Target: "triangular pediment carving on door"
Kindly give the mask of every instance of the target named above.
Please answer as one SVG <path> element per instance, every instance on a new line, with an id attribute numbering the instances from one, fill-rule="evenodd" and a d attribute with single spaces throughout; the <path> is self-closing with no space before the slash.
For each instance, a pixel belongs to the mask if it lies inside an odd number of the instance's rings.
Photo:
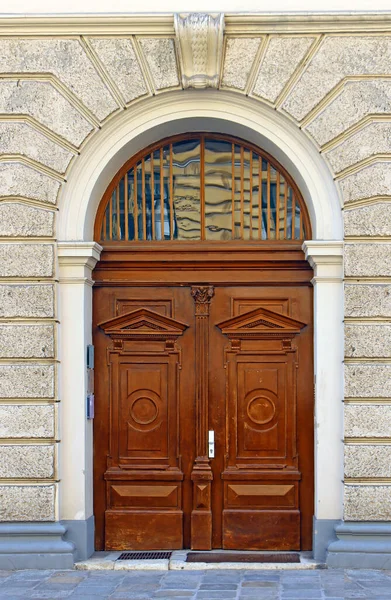
<path id="1" fill-rule="evenodd" d="M 231 339 L 255 338 L 262 339 L 270 337 L 276 338 L 290 338 L 299 333 L 307 325 L 289 317 L 261 307 L 223 321 L 217 324 L 221 331 Z"/>
<path id="2" fill-rule="evenodd" d="M 141 308 L 110 319 L 99 324 L 99 327 L 109 336 L 116 339 L 157 339 L 166 340 L 170 339 L 174 340 L 181 336 L 188 327 L 188 325 L 145 308 Z"/>

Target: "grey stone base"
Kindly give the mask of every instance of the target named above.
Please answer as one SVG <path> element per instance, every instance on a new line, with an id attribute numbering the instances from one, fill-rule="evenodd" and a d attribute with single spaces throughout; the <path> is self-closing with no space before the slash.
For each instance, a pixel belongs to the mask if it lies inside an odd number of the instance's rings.
<path id="1" fill-rule="evenodd" d="M 341 520 L 323 519 L 318 519 L 314 516 L 313 521 L 313 559 L 319 562 L 325 562 L 326 559 L 327 549 L 330 543 L 336 540 L 335 527 L 341 523 Z"/>
<path id="2" fill-rule="evenodd" d="M 66 530 L 64 537 L 65 540 L 73 543 L 75 547 L 75 561 L 82 561 L 87 559 L 94 553 L 94 515 L 85 520 L 64 520 L 60 522 L 65 526 Z"/>
<path id="3" fill-rule="evenodd" d="M 62 539 L 67 529 L 59 523 L 0 523 L 0 569 L 71 569 L 74 565 L 74 543 Z"/>
<path id="4" fill-rule="evenodd" d="M 341 568 L 358 568 L 391 569 L 391 523 L 357 522 L 343 522 L 335 528 L 336 535 L 338 539 L 329 545 L 326 563 L 328 567 Z"/>

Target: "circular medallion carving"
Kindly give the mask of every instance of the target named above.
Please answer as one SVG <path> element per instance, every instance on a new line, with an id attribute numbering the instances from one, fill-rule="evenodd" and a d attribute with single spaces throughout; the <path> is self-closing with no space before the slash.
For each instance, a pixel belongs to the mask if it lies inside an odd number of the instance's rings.
<path id="1" fill-rule="evenodd" d="M 159 411 L 157 400 L 154 396 L 156 396 L 152 391 L 144 390 L 139 390 L 138 393 L 132 393 L 133 401 L 130 410 L 130 416 L 135 422 L 141 425 L 147 425 L 153 423 L 156 419 L 158 417 Z"/>
<path id="2" fill-rule="evenodd" d="M 274 418 L 276 410 L 274 403 L 268 398 L 264 396 L 259 395 L 251 399 L 247 407 L 247 414 L 251 421 L 258 424 L 262 425 L 270 422 Z"/>

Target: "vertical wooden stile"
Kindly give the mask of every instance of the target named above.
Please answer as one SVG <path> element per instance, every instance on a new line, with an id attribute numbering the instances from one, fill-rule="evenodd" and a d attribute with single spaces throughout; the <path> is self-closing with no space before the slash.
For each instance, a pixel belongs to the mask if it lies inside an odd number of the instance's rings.
<path id="1" fill-rule="evenodd" d="M 170 209 L 170 240 L 173 240 L 174 229 L 173 206 L 173 173 L 172 150 L 172 144 L 170 144 L 169 151 L 169 185 L 170 193 L 169 201 Z"/>
<path id="2" fill-rule="evenodd" d="M 102 234 L 102 239 L 105 240 L 107 239 L 106 235 L 107 227 L 107 217 L 106 215 L 107 211 L 105 210 L 103 219 Z"/>
<path id="3" fill-rule="evenodd" d="M 300 222 L 299 233 L 300 239 L 304 239 L 303 222 L 303 214 L 300 206 Z"/>
<path id="4" fill-rule="evenodd" d="M 259 181 L 258 185 L 259 191 L 258 196 L 259 196 L 258 200 L 259 206 L 258 205 L 259 213 L 259 224 L 258 237 L 260 241 L 262 237 L 262 159 L 260 155 L 258 158 L 258 163 Z"/>
<path id="5" fill-rule="evenodd" d="M 285 177 L 284 182 L 284 239 L 287 239 L 287 213 L 288 193 L 288 183 Z"/>
<path id="6" fill-rule="evenodd" d="M 292 240 L 295 239 L 295 216 L 296 206 L 295 195 L 292 191 L 292 221 L 291 234 L 291 238 Z"/>
<path id="7" fill-rule="evenodd" d="M 250 189 L 249 193 L 250 213 L 250 231 L 249 236 L 251 240 L 253 237 L 253 192 L 252 194 L 253 188 L 253 153 L 250 149 L 250 172 L 249 183 Z"/>
<path id="8" fill-rule="evenodd" d="M 232 147 L 232 159 L 231 163 L 232 177 L 232 184 L 231 188 L 232 194 L 232 239 L 235 239 L 235 146 L 233 142 Z"/>
<path id="9" fill-rule="evenodd" d="M 270 164 L 271 163 L 267 162 L 267 240 L 271 239 L 270 238 L 271 213 L 271 183 Z"/>
<path id="10" fill-rule="evenodd" d="M 109 210 L 109 239 L 112 240 L 113 238 L 113 231 L 112 227 L 113 223 L 113 192 L 110 197 Z"/>
<path id="11" fill-rule="evenodd" d="M 240 239 L 244 239 L 244 148 L 242 145 L 240 148 L 240 173 L 241 191 L 240 202 L 241 220 L 240 233 L 241 231 Z"/>
<path id="12" fill-rule="evenodd" d="M 206 240 L 205 223 L 205 140 L 204 136 L 201 136 L 200 143 L 200 220 L 201 236 L 201 240 Z"/>
<path id="13" fill-rule="evenodd" d="M 124 209 L 125 231 L 125 240 L 128 241 L 129 239 L 129 210 L 128 189 L 128 172 L 126 172 L 124 178 Z"/>
<path id="14" fill-rule="evenodd" d="M 142 212 L 143 234 L 143 240 L 147 240 L 146 229 L 146 220 L 147 216 L 146 205 L 145 182 L 145 161 L 143 157 L 142 162 Z"/>
<path id="15" fill-rule="evenodd" d="M 279 229 L 280 229 L 279 225 L 280 221 L 280 174 L 278 170 L 276 172 L 276 220 L 275 229 L 276 227 L 275 236 L 276 240 L 280 239 L 280 233 Z"/>
<path id="16" fill-rule="evenodd" d="M 152 230 L 152 240 L 155 240 L 155 208 L 154 187 L 154 154 L 152 151 L 150 160 L 151 162 L 151 208 Z"/>
<path id="17" fill-rule="evenodd" d="M 137 242 L 139 238 L 138 233 L 138 174 L 137 165 L 135 165 L 134 170 L 134 223 L 135 235 L 135 239 Z"/>
<path id="18" fill-rule="evenodd" d="M 161 212 L 160 216 L 161 224 L 160 223 L 161 229 L 161 240 L 164 240 L 164 229 L 165 225 L 164 212 L 164 182 L 163 159 L 163 148 L 160 148 L 160 198 Z"/>

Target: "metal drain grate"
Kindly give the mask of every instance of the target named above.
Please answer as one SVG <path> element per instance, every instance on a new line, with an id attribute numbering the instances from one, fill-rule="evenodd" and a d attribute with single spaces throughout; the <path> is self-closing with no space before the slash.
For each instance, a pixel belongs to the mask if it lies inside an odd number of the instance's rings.
<path id="1" fill-rule="evenodd" d="M 147 560 L 168 559 L 172 556 L 172 552 L 168 551 L 162 551 L 148 552 L 145 551 L 141 552 L 123 552 L 116 560 Z"/>
<path id="2" fill-rule="evenodd" d="M 300 555 L 297 553 L 277 553 L 255 552 L 248 553 L 222 552 L 190 552 L 187 556 L 186 562 L 197 562 L 216 563 L 233 562 L 256 563 L 300 563 Z"/>

